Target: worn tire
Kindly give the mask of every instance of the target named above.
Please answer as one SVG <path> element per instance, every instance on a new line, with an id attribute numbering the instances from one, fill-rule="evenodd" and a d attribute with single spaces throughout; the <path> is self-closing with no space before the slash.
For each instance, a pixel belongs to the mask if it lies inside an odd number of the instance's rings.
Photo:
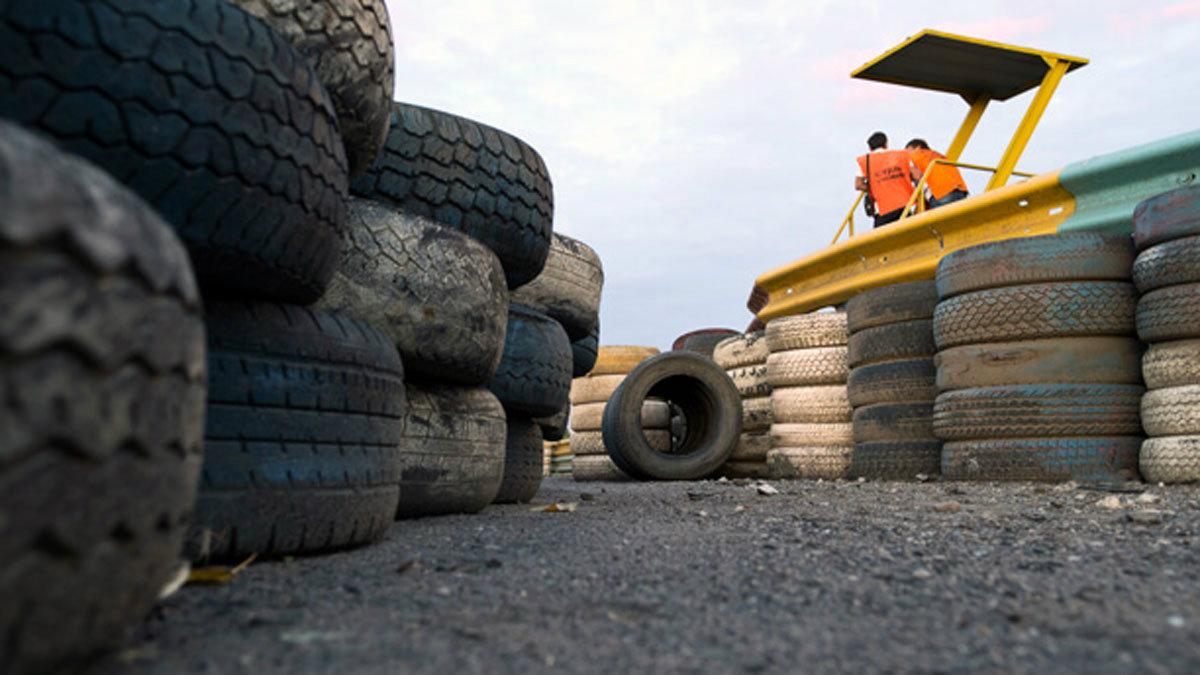
<path id="1" fill-rule="evenodd" d="M 740 335 L 738 331 L 727 328 L 703 328 L 690 331 L 680 335 L 672 341 L 671 351 L 685 350 L 703 354 L 711 357 L 712 351 L 719 342 L 729 337 Z"/>
<path id="2" fill-rule="evenodd" d="M 568 401 L 571 385 L 572 358 L 569 341 L 562 327 L 543 313 L 515 304 L 510 304 L 502 361 L 487 386 L 506 407 L 535 416 L 555 414 Z"/>
<path id="3" fill-rule="evenodd" d="M 937 380 L 938 372 L 932 359 L 917 359 L 879 363 L 855 368 L 849 372 L 846 386 L 849 403 L 854 407 L 883 403 L 910 401 L 915 402 L 932 402 L 938 394 Z"/>
<path id="4" fill-rule="evenodd" d="M 574 407 L 571 413 L 571 426 L 574 431 L 600 431 L 606 402 L 582 404 Z M 671 418 L 670 407 L 663 401 L 647 401 L 642 406 L 641 419 L 642 429 L 669 429 Z"/>
<path id="5" fill-rule="evenodd" d="M 1133 214 L 1134 234 L 1134 241 L 1139 251 L 1170 240 L 1200 234 L 1200 186 L 1193 185 L 1172 190 L 1147 199 L 1138 204 Z"/>
<path id="6" fill-rule="evenodd" d="M 483 385 L 494 375 L 502 355 L 508 316 L 508 293 L 500 262 L 489 249 L 466 235 L 368 200 L 350 199 L 342 260 L 329 288 L 317 307 L 338 311 L 382 328 L 398 347 L 408 372 L 420 378 L 467 385 Z"/>
<path id="7" fill-rule="evenodd" d="M 207 293 L 308 303 L 321 296 L 337 264 L 347 188 L 347 166 L 333 106 L 309 63 L 285 40 L 258 19 L 221 0 L 45 0 L 33 12 L 21 3 L 6 3 L 0 11 L 0 115 L 52 136 L 62 148 L 95 162 L 148 201 L 175 228 L 187 246 L 198 278 Z M 150 48 L 170 44 L 170 50 Z"/>
<path id="8" fill-rule="evenodd" d="M 577 456 L 604 455 L 608 454 L 601 431 L 582 431 L 571 435 L 571 446 L 573 453 Z M 671 435 L 669 431 L 661 429 L 645 429 L 644 433 L 647 443 L 658 452 L 670 452 L 672 445 Z"/>
<path id="9" fill-rule="evenodd" d="M 771 392 L 773 422 L 784 424 L 791 423 L 844 423 L 850 421 L 853 413 L 847 394 L 847 388 L 843 385 L 823 385 L 825 386 L 791 387 L 776 389 Z"/>
<path id="10" fill-rule="evenodd" d="M 497 398 L 486 389 L 435 384 L 423 384 L 409 381 L 407 385 L 408 407 L 400 449 L 400 499 L 394 515 L 398 518 L 477 512 L 496 499 L 503 479 L 506 453 L 506 413 Z"/>
<path id="11" fill-rule="evenodd" d="M 837 446 L 773 447 L 768 453 L 767 464 L 770 477 L 780 479 L 837 480 L 847 478 L 849 472 L 853 447 L 849 445 Z"/>
<path id="12" fill-rule="evenodd" d="M 849 339 L 847 357 L 850 368 L 882 362 L 932 357 L 938 352 L 933 338 L 932 321 L 925 319 L 896 323 L 864 329 L 851 335 Z"/>
<path id="13" fill-rule="evenodd" d="M 967 345 L 949 348 L 938 353 L 934 361 L 937 366 L 937 385 L 941 391 L 1007 385 L 1064 383 L 1083 384 L 1140 384 L 1141 343 L 1133 337 L 1067 337 Z"/>
<path id="14" fill-rule="evenodd" d="M 535 422 L 519 415 L 507 415 L 506 447 L 502 479 L 494 503 L 527 503 L 533 499 L 540 487 L 543 476 L 543 447 L 541 430 Z"/>
<path id="15" fill-rule="evenodd" d="M 570 403 L 575 406 L 593 403 L 603 403 L 607 401 L 624 380 L 625 374 L 617 375 L 591 375 L 574 379 L 571 386 L 570 397 Z"/>
<path id="16" fill-rule="evenodd" d="M 934 334 L 939 350 L 960 345 L 1059 337 L 1127 336 L 1134 334 L 1134 313 L 1137 302 L 1135 288 L 1128 282 L 1060 282 L 1007 287 L 973 292 L 956 296 L 939 304 L 934 317 Z"/>
<path id="17" fill-rule="evenodd" d="M 982 244 L 951 252 L 942 258 L 937 269 L 937 290 L 943 300 L 966 293 L 985 289 L 1050 282 L 1089 281 L 1128 281 L 1134 258 L 1134 248 L 1128 236 L 1082 232 L 1010 239 Z"/>
<path id="18" fill-rule="evenodd" d="M 1170 484 L 1195 482 L 1200 481 L 1200 437 L 1192 436 L 1175 436 L 1160 438 L 1150 438 L 1145 440 L 1141 447 L 1139 465 L 1142 477 L 1148 482 Z"/>
<path id="19" fill-rule="evenodd" d="M 566 437 L 571 406 L 568 402 L 554 415 L 535 418 L 534 421 L 540 428 L 543 440 L 548 441 L 559 441 Z"/>
<path id="20" fill-rule="evenodd" d="M 932 441 L 936 439 L 933 430 L 933 402 L 884 403 L 856 408 L 853 417 L 853 438 L 856 444 L 882 442 Z"/>
<path id="21" fill-rule="evenodd" d="M 1200 283 L 1164 287 L 1143 295 L 1137 304 L 1136 317 L 1137 333 L 1143 341 L 1153 343 L 1200 338 Z"/>
<path id="22" fill-rule="evenodd" d="M 642 362 L 660 353 L 658 349 L 653 347 L 631 346 L 601 346 L 598 350 L 598 356 L 589 376 L 608 375 L 626 375 Z"/>
<path id="23" fill-rule="evenodd" d="M 933 427 L 938 438 L 948 441 L 1018 438 L 1051 438 L 1085 436 L 1115 436 L 1140 435 L 1139 407 L 1144 388 L 1137 385 L 1077 384 L 1038 384 L 1001 386 L 958 390 L 942 393 L 934 404 Z"/>
<path id="24" fill-rule="evenodd" d="M 743 436 L 747 433 L 761 432 L 768 431 L 773 421 L 772 401 L 771 397 L 757 397 L 753 398 L 742 398 L 742 426 Z"/>
<path id="25" fill-rule="evenodd" d="M 607 455 L 590 455 L 586 456 L 576 456 L 572 465 L 572 474 L 575 482 L 616 482 L 629 481 L 630 477 L 621 471 Z"/>
<path id="26" fill-rule="evenodd" d="M 201 460 L 205 387 L 205 345 L 199 297 L 183 246 L 156 212 L 97 168 L 8 123 L 0 121 L 0 364 L 0 565 L 0 672 L 13 673 L 71 671 L 95 652 L 116 647 L 149 611 L 177 563 L 193 505 Z"/>
<path id="27" fill-rule="evenodd" d="M 768 380 L 768 369 L 765 363 L 757 365 L 738 368 L 728 371 L 729 376 L 741 397 L 746 398 L 769 396 L 772 388 Z"/>
<path id="28" fill-rule="evenodd" d="M 265 20 L 274 30 L 282 35 L 312 64 L 322 84 L 329 94 L 336 112 L 350 172 L 354 176 L 361 175 L 373 164 L 383 145 L 387 133 L 394 83 L 393 45 L 387 8 L 384 0 L 233 0 L 243 9 Z"/>
<path id="29" fill-rule="evenodd" d="M 852 423 L 848 422 L 840 423 L 776 423 L 771 426 L 770 432 L 774 447 L 831 446 L 847 446 L 853 444 L 853 434 Z"/>
<path id="30" fill-rule="evenodd" d="M 593 369 L 596 363 L 598 352 L 599 330 L 599 322 L 587 337 L 571 342 L 572 358 L 572 377 L 579 378 L 588 375 Z"/>
<path id="31" fill-rule="evenodd" d="M 1147 391 L 1141 401 L 1141 419 L 1146 435 L 1153 437 L 1170 436 L 1193 436 L 1200 435 L 1200 385 L 1186 385 Z"/>
<path id="32" fill-rule="evenodd" d="M 719 366 L 727 370 L 763 364 L 769 355 L 764 333 L 760 332 L 737 335 L 724 339 L 715 346 L 713 353 L 713 359 Z"/>
<path id="33" fill-rule="evenodd" d="M 491 127 L 447 113 L 398 102 L 393 103 L 385 145 L 371 169 L 352 183 L 351 189 L 357 195 L 387 202 L 409 213 L 425 216 L 471 235 L 493 250 L 503 265 L 510 290 L 528 283 L 541 273 L 549 253 L 553 213 L 552 187 L 545 163 L 535 150 L 514 136 Z"/>
<path id="34" fill-rule="evenodd" d="M 772 353 L 790 350 L 842 346 L 847 343 L 848 335 L 846 315 L 841 312 L 820 312 L 779 318 L 769 322 L 765 330 L 765 337 L 768 349 Z"/>
<path id="35" fill-rule="evenodd" d="M 1200 236 L 1191 236 L 1162 243 L 1147 249 L 1138 255 L 1134 263 L 1132 271 L 1133 280 L 1139 291 L 1144 294 L 1163 287 L 1200 282 Z"/>
<path id="36" fill-rule="evenodd" d="M 730 379 L 710 358 L 683 351 L 675 351 L 649 359 L 633 370 L 609 400 L 603 419 L 603 434 L 606 448 L 618 467 L 635 478 L 665 480 L 694 480 L 711 475 L 727 460 L 741 433 L 741 400 Z M 648 445 L 639 423 L 641 406 L 648 397 L 660 398 L 678 408 L 686 422 L 686 433 L 677 447 L 667 454 Z"/>
<path id="37" fill-rule="evenodd" d="M 1200 339 L 1163 342 L 1150 345 L 1142 359 L 1142 371 L 1147 389 L 1155 389 L 1200 384 Z"/>
<path id="38" fill-rule="evenodd" d="M 737 462 L 748 462 L 761 463 L 766 461 L 767 454 L 771 447 L 771 437 L 769 432 L 742 432 L 726 465 Z"/>
<path id="39" fill-rule="evenodd" d="M 536 278 L 513 292 L 513 301 L 541 311 L 560 323 L 572 341 L 586 339 L 597 324 L 604 276 L 600 258 L 591 247 L 573 238 L 553 233 L 549 253 L 542 271 Z"/>
<path id="40" fill-rule="evenodd" d="M 846 304 L 847 327 L 851 335 L 859 331 L 884 325 L 926 319 L 931 319 L 939 299 L 935 282 L 931 280 L 890 285 L 865 291 L 851 298 Z"/>
<path id="41" fill-rule="evenodd" d="M 729 461 L 724 464 L 719 471 L 719 475 L 731 480 L 743 479 L 748 480 L 762 480 L 771 478 L 770 470 L 765 461 Z"/>
<path id="42" fill-rule="evenodd" d="M 401 360 L 387 336 L 370 325 L 331 313 L 275 303 L 209 303 L 207 309 L 210 380 L 204 463 L 192 542 L 194 557 L 236 561 L 252 554 L 275 556 L 331 550 L 370 542 L 383 536 L 391 522 L 398 498 L 399 450 L 403 432 L 406 399 Z"/>
<path id="43" fill-rule="evenodd" d="M 948 442 L 943 445 L 942 460 L 942 474 L 946 480 L 998 481 L 1067 481 L 1117 483 L 1137 479 L 1138 455 L 1141 437 L 1085 437 L 1081 438 L 1038 438 Z"/>
<path id="44" fill-rule="evenodd" d="M 918 475 L 935 476 L 940 473 L 942 442 L 935 440 L 913 440 L 909 441 L 881 441 L 856 443 L 851 454 L 849 477 L 882 480 L 916 480 Z"/>
<path id="45" fill-rule="evenodd" d="M 767 361 L 768 382 L 772 388 L 837 384 L 844 384 L 848 378 L 847 347 L 826 347 L 799 349 L 771 353 Z"/>

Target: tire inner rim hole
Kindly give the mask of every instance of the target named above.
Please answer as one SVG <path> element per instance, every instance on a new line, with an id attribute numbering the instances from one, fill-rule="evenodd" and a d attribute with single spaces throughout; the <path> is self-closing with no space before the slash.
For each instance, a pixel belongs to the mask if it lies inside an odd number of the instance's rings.
<path id="1" fill-rule="evenodd" d="M 714 431 L 708 428 L 712 420 L 716 419 L 716 401 L 701 381 L 687 375 L 678 375 L 665 378 L 652 385 L 647 392 L 646 399 L 666 400 L 671 412 L 670 426 L 671 448 L 669 454 L 684 456 L 697 451 Z"/>

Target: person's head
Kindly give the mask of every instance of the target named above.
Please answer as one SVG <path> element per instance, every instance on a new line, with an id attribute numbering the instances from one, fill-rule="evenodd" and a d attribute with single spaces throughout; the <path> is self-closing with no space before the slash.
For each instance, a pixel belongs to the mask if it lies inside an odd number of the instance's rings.
<path id="1" fill-rule="evenodd" d="M 926 150 L 930 149 L 929 146 L 925 140 L 918 138 L 914 138 L 905 145 L 906 149 L 924 149 Z"/>
<path id="2" fill-rule="evenodd" d="M 880 131 L 877 131 L 870 135 L 867 142 L 870 151 L 882 148 L 886 149 L 888 141 L 886 134 Z"/>

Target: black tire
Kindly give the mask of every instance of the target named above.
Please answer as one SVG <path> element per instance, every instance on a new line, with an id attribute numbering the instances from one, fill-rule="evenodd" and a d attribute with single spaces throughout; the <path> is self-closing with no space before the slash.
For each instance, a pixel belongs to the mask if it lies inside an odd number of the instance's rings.
<path id="1" fill-rule="evenodd" d="M 502 262 L 510 290 L 526 284 L 542 273 L 550 247 L 553 213 L 552 187 L 545 163 L 535 150 L 514 136 L 477 122 L 439 111 L 397 102 L 392 104 L 389 132 L 383 149 L 371 169 L 351 184 L 354 194 L 391 203 L 406 212 L 427 217 L 471 235 L 492 249 Z"/>
<path id="2" fill-rule="evenodd" d="M 554 232 L 548 257 L 541 273 L 533 280 L 513 292 L 513 301 L 541 311 L 560 323 L 572 341 L 587 338 L 597 323 L 604 277 L 601 261 L 597 253 L 589 246 L 572 238 Z"/>
<path id="3" fill-rule="evenodd" d="M 681 349 L 706 356 L 711 358 L 718 344 L 728 338 L 739 335 L 736 331 L 724 332 L 713 331 L 691 335 L 684 340 Z"/>
<path id="4" fill-rule="evenodd" d="M 32 12 L 21 3 L 4 3 L 0 15 L 0 115 L 51 135 L 65 149 L 94 161 L 147 200 L 172 224 L 187 246 L 204 291 L 304 303 L 318 299 L 336 268 L 347 190 L 347 166 L 334 108 L 307 60 L 262 21 L 221 0 L 45 0 Z M 171 58 L 146 46 L 170 43 Z M 103 25 L 103 42 L 92 32 Z"/>
<path id="5" fill-rule="evenodd" d="M 277 556 L 333 550 L 367 543 L 383 537 L 392 520 L 398 498 L 399 464 L 406 400 L 401 359 L 385 334 L 368 324 L 335 314 L 290 305 L 259 303 L 208 303 L 207 315 L 210 378 L 204 464 L 190 553 L 196 558 L 237 561 L 251 554 Z"/>
<path id="6" fill-rule="evenodd" d="M 683 351 L 675 351 L 648 359 L 632 370 L 609 400 L 604 415 L 602 430 L 605 445 L 615 464 L 634 478 L 666 480 L 694 480 L 711 475 L 730 457 L 741 432 L 741 401 L 731 380 L 710 358 Z M 680 444 L 669 453 L 658 452 L 648 444 L 640 424 L 641 408 L 647 397 L 662 398 L 681 410 L 687 430 Z"/>
<path id="7" fill-rule="evenodd" d="M 559 412 L 551 416 L 539 417 L 534 420 L 540 428 L 543 440 L 550 441 L 559 441 L 566 437 L 568 422 L 571 406 L 568 401 Z"/>
<path id="8" fill-rule="evenodd" d="M 856 443 L 851 454 L 849 477 L 882 480 L 915 480 L 918 475 L 933 476 L 940 474 L 942 442 L 935 440 L 916 440 L 918 441 L 876 442 Z"/>
<path id="9" fill-rule="evenodd" d="M 948 442 L 942 446 L 942 474 L 946 480 L 994 481 L 1065 481 L 1119 483 L 1137 479 L 1138 455 L 1142 440 L 1138 437 L 1088 437 L 1084 438 L 1043 438 Z"/>
<path id="10" fill-rule="evenodd" d="M 1133 284 L 1118 282 L 1059 282 L 983 290 L 956 296 L 939 304 L 934 319 L 934 336 L 940 350 L 959 345 L 1059 337 L 1129 336 L 1134 334 L 1134 316 L 1137 299 Z"/>
<path id="11" fill-rule="evenodd" d="M 351 176 L 361 175 L 373 164 L 384 142 L 388 128 L 394 83 L 394 64 L 393 45 L 387 8 L 384 0 L 306 0 L 281 2 L 277 0 L 233 0 L 243 9 L 263 19 L 309 60 L 331 98 L 336 112 Z"/>
<path id="12" fill-rule="evenodd" d="M 1141 343 L 1133 337 L 1061 337 L 959 346 L 941 350 L 934 359 L 937 369 L 937 386 L 943 391 L 980 387 L 1026 384 L 1072 383 L 1079 384 L 1140 384 Z"/>
<path id="13" fill-rule="evenodd" d="M 919 402 L 932 402 L 938 394 L 936 380 L 938 373 L 931 358 L 885 362 L 856 368 L 850 371 L 847 382 L 848 397 L 851 405 L 857 407 L 875 404 L 906 401 Z"/>
<path id="14" fill-rule="evenodd" d="M 510 304 L 507 330 L 501 364 L 487 386 L 506 407 L 534 416 L 544 416 L 556 413 L 568 402 L 571 387 L 572 355 L 566 333 L 559 324 L 544 314 L 520 305 Z"/>
<path id="15" fill-rule="evenodd" d="M 987 387 L 952 391 L 941 394 L 934 405 L 933 426 L 938 438 L 948 441 L 1018 438 L 1050 438 L 1088 436 L 1125 436 L 1142 435 L 1138 408 L 1145 388 L 1135 385 L 1077 384 L 1042 384 Z"/>
<path id="16" fill-rule="evenodd" d="M 851 334 L 866 329 L 896 323 L 932 318 L 938 299 L 935 281 L 929 280 L 890 285 L 862 292 L 849 300 L 846 304 L 846 310 L 848 329 Z"/>
<path id="17" fill-rule="evenodd" d="M 932 441 L 936 439 L 933 432 L 933 402 L 909 403 L 905 402 L 876 404 L 855 409 L 853 417 L 853 436 L 855 443 L 925 441 Z"/>
<path id="18" fill-rule="evenodd" d="M 318 307 L 334 310 L 378 326 L 388 334 L 398 348 L 410 377 L 467 385 L 483 385 L 495 374 L 501 358 L 506 331 L 509 296 L 500 262 L 489 249 L 468 236 L 419 217 L 405 215 L 388 206 L 352 197 L 349 205 L 344 248 L 340 266 Z"/>
<path id="19" fill-rule="evenodd" d="M 1167 286 L 1200 282 L 1200 236 L 1191 236 L 1162 243 L 1149 248 L 1139 254 L 1134 263 L 1132 274 L 1134 282 L 1139 291 L 1144 294 Z"/>
<path id="20" fill-rule="evenodd" d="M 571 342 L 572 360 L 572 376 L 576 378 L 588 375 L 594 367 L 597 359 L 599 338 L 599 321 L 587 337 Z"/>
<path id="21" fill-rule="evenodd" d="M 1143 250 L 1166 241 L 1193 235 L 1200 235 L 1200 186 L 1195 185 L 1175 189 L 1145 200 L 1138 204 L 1133 214 L 1134 234 L 1134 242 L 1139 250 Z"/>
<path id="22" fill-rule="evenodd" d="M 1138 302 L 1136 312 L 1137 335 L 1144 341 L 1153 343 L 1200 338 L 1200 283 L 1164 287 L 1143 295 Z"/>
<path id="23" fill-rule="evenodd" d="M 849 337 L 847 359 L 850 368 L 881 362 L 922 358 L 931 358 L 938 352 L 933 336 L 932 320 L 921 319 L 862 329 Z"/>
<path id="24" fill-rule="evenodd" d="M 506 447 L 502 482 L 493 503 L 527 503 L 533 499 L 540 487 L 543 476 L 543 447 L 541 430 L 536 423 L 518 413 L 507 415 Z"/>
<path id="25" fill-rule="evenodd" d="M 149 611 L 177 563 L 194 501 L 201 460 L 204 405 L 204 333 L 198 295 L 183 246 L 155 212 L 103 172 L 7 122 L 0 122 L 0 315 L 0 544 L 0 673 L 62 672 L 99 651 L 116 647 Z"/>
<path id="26" fill-rule="evenodd" d="M 942 258 L 937 269 L 937 290 L 943 300 L 965 293 L 993 288 L 1049 282 L 1088 281 L 1128 281 L 1134 257 L 1134 248 L 1129 236 L 1082 232 L 1010 239 L 987 243 L 951 252 Z"/>
<path id="27" fill-rule="evenodd" d="M 676 337 L 671 346 L 671 351 L 680 350 L 684 350 L 688 341 L 695 337 L 709 335 L 720 335 L 718 342 L 726 338 L 735 336 L 741 334 L 734 330 L 726 328 L 703 328 L 690 331 Z"/>
<path id="28" fill-rule="evenodd" d="M 397 518 L 403 518 L 479 512 L 497 497 L 503 479 L 506 453 L 506 413 L 497 398 L 486 389 L 435 384 L 423 384 L 410 381 L 407 385 L 408 407 L 403 438 L 400 445 L 400 499 L 395 513 Z"/>

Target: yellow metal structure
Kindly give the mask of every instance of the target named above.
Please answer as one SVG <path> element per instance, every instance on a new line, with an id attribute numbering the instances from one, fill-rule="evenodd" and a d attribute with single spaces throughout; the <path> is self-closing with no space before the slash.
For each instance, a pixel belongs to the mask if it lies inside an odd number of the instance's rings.
<path id="1" fill-rule="evenodd" d="M 995 173 L 999 168 L 961 162 L 939 159 L 935 159 L 930 162 L 905 206 L 900 218 L 902 220 L 916 213 L 920 213 L 926 210 L 924 195 L 928 178 L 933 172 L 933 168 L 937 165 L 944 165 Z M 1010 171 L 1010 173 L 1024 177 L 1031 177 L 1034 175 L 1024 172 Z M 860 193 L 860 201 L 864 193 Z"/>

